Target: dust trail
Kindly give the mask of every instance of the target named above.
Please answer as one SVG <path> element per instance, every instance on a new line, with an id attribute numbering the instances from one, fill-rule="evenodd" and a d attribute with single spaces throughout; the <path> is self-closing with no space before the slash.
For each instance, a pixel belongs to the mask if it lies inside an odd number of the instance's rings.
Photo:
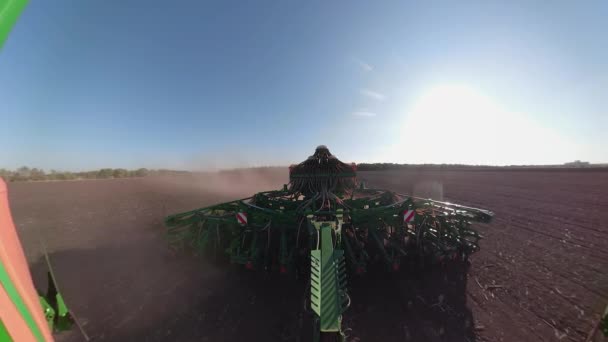
<path id="1" fill-rule="evenodd" d="M 431 199 L 442 201 L 444 196 L 443 185 L 440 181 L 432 180 L 430 181 L 421 181 L 414 183 L 413 188 L 412 195 L 417 197 L 428 198 L 433 198 Z"/>
<path id="2" fill-rule="evenodd" d="M 178 175 L 147 177 L 146 182 L 152 183 L 160 192 L 168 194 L 179 194 L 183 198 L 201 197 L 204 201 L 200 206 L 252 196 L 259 191 L 275 190 L 279 189 L 288 182 L 288 167 L 270 167 L 268 168 L 259 168 L 241 169 L 211 172 L 200 172 Z M 174 199 L 180 202 L 180 197 Z"/>

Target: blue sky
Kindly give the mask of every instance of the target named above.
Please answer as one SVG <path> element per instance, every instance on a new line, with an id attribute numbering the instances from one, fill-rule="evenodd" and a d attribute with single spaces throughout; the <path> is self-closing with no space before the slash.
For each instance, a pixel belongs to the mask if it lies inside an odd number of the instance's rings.
<path id="1" fill-rule="evenodd" d="M 286 164 L 303 160 L 320 144 L 326 144 L 342 161 L 365 161 L 499 164 L 560 163 L 577 159 L 608 163 L 608 98 L 605 94 L 608 87 L 608 1 L 579 2 L 490 1 L 404 2 L 186 1 L 57 1 L 29 3 L 0 53 L 0 167 L 35 166 L 45 168 L 77 170 L 105 167 L 145 167 L 196 168 Z"/>

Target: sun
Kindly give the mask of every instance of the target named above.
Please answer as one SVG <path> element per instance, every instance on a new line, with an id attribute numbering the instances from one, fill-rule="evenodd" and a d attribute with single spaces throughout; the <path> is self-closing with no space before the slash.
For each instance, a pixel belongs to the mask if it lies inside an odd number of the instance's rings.
<path id="1" fill-rule="evenodd" d="M 470 163 L 474 162 L 473 158 L 462 158 L 470 154 L 476 154 L 485 148 L 480 148 L 480 140 L 489 138 L 487 131 L 495 131 L 499 109 L 487 98 L 473 88 L 461 85 L 441 85 L 432 88 L 426 92 L 417 100 L 408 112 L 403 127 L 403 135 L 402 145 L 416 146 L 416 151 L 410 158 L 409 162 L 416 163 L 436 162 L 440 160 L 444 163 Z"/>
<path id="2" fill-rule="evenodd" d="M 565 153 L 575 154 L 574 147 L 561 136 L 547 127 L 535 122 L 525 115 L 509 111 L 498 102 L 472 86 L 457 84 L 443 84 L 428 89 L 411 105 L 405 115 L 396 152 L 399 162 L 412 163 L 485 164 L 490 165 L 556 163 L 563 162 Z"/>

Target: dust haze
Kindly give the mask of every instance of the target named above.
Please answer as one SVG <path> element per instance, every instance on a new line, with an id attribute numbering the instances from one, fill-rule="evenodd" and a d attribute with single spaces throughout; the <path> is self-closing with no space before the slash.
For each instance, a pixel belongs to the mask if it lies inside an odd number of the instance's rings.
<path id="1" fill-rule="evenodd" d="M 211 172 L 195 172 L 183 175 L 146 177 L 146 182 L 153 183 L 164 190 L 172 189 L 177 193 L 191 193 L 206 194 L 213 198 L 217 198 L 217 202 L 221 200 L 242 198 L 252 196 L 257 192 L 269 190 L 276 190 L 281 189 L 283 185 L 288 183 L 288 171 L 287 167 L 269 167 L 265 168 L 258 168 L 227 170 Z"/>

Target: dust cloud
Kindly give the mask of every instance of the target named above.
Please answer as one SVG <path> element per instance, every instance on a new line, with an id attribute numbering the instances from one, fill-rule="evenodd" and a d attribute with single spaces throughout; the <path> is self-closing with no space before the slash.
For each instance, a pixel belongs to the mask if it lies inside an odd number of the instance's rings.
<path id="1" fill-rule="evenodd" d="M 241 169 L 207 172 L 196 172 L 180 175 L 174 175 L 147 177 L 145 181 L 150 182 L 164 190 L 170 190 L 175 193 L 198 195 L 205 194 L 205 197 L 212 198 L 216 201 L 242 198 L 251 196 L 260 191 L 275 190 L 281 189 L 283 185 L 288 182 L 288 167 L 269 167 L 267 168 L 257 168 Z"/>
<path id="2" fill-rule="evenodd" d="M 434 180 L 424 180 L 426 181 L 421 181 L 414 183 L 413 188 L 412 195 L 416 197 L 426 198 L 430 198 L 436 200 L 442 201 L 444 198 L 443 184 L 441 182 Z"/>

